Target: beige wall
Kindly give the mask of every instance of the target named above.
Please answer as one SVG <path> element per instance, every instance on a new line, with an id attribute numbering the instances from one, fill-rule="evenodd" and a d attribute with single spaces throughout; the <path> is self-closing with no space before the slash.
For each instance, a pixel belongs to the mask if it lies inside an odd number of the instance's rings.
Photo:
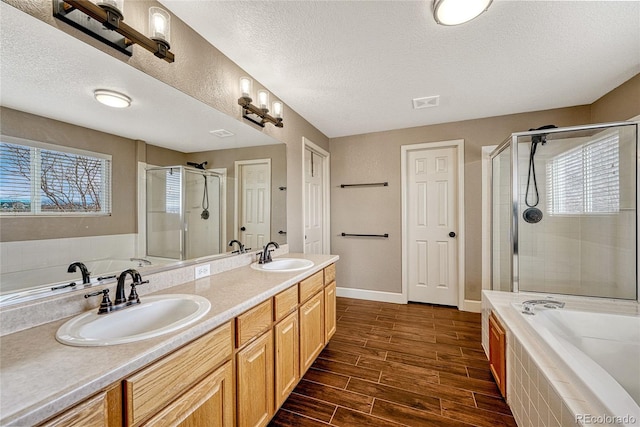
<path id="1" fill-rule="evenodd" d="M 120 60 L 231 116 L 244 123 L 250 124 L 241 117 L 241 108 L 237 103 L 239 78 L 248 74 L 174 15 L 171 19 L 171 50 L 176 56 L 175 62 L 170 64 L 157 58 L 149 52 L 134 44 L 132 58 L 122 54 L 62 22 L 53 18 L 51 0 L 26 1 L 22 0 L 2 0 L 7 3 L 75 37 Z M 287 168 L 288 188 L 287 193 L 288 241 L 292 251 L 303 251 L 304 241 L 302 190 L 303 158 L 303 135 L 325 149 L 329 149 L 329 139 L 303 118 L 285 104 L 284 115 L 284 128 L 277 128 L 268 124 L 265 128 L 255 128 L 287 144 Z M 150 6 L 162 6 L 157 1 L 139 0 L 124 0 L 125 21 L 134 28 L 144 32 L 148 24 L 148 10 Z M 254 90 L 262 88 L 260 82 L 254 80 Z"/>
<path id="2" fill-rule="evenodd" d="M 0 241 L 5 242 L 72 237 L 94 236 L 133 233 L 137 233 L 136 192 L 136 143 L 132 140 L 22 112 L 6 108 L 0 106 L 1 122 L 0 132 L 5 135 L 112 155 L 112 216 L 86 217 L 4 217 L 0 220 Z"/>
<path id="3" fill-rule="evenodd" d="M 465 299 L 479 300 L 482 281 L 481 249 L 481 147 L 487 145 L 498 145 L 512 133 L 548 124 L 566 126 L 588 123 L 590 110 L 588 106 L 568 108 L 419 127 L 332 139 L 330 147 L 332 161 L 331 218 L 332 239 L 331 252 L 342 256 L 337 268 L 341 287 L 401 293 L 401 190 L 400 183 L 401 145 L 463 139 L 465 146 L 465 224 L 457 232 L 465 235 Z M 342 232 L 389 233 L 389 239 L 364 240 L 341 238 L 338 234 Z M 338 186 L 343 183 L 375 182 L 388 181 L 390 186 L 358 189 L 342 189 Z"/>
<path id="4" fill-rule="evenodd" d="M 461 139 L 465 140 L 465 225 L 458 231 L 465 234 L 465 300 L 479 300 L 482 286 L 482 262 L 481 229 L 482 225 L 481 146 L 499 144 L 512 133 L 549 124 L 566 126 L 626 120 L 640 114 L 640 74 L 603 96 L 591 105 L 511 115 L 337 138 L 330 141 L 332 163 L 331 216 L 332 237 L 331 252 L 342 256 L 337 268 L 342 287 L 401 293 L 401 223 L 400 150 L 401 145 Z M 338 233 L 353 230 L 369 233 L 390 233 L 389 239 L 373 240 L 343 239 Z M 374 182 L 389 181 L 389 186 L 366 189 L 339 189 L 340 183 Z"/>
<path id="5" fill-rule="evenodd" d="M 640 115 L 640 73 L 629 80 L 603 96 L 592 104 L 591 109 L 591 123 L 601 123 L 619 121 L 624 121 Z"/>

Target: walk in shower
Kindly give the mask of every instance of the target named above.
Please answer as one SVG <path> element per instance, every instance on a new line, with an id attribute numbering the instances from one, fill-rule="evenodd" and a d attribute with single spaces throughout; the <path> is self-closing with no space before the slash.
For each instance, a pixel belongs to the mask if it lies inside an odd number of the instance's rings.
<path id="1" fill-rule="evenodd" d="M 223 204 L 224 176 L 218 172 L 181 166 L 147 168 L 146 177 L 147 201 L 146 234 L 147 238 L 147 255 L 149 256 L 183 260 L 224 253 L 224 208 Z"/>
<path id="2" fill-rule="evenodd" d="M 514 133 L 491 154 L 492 232 L 492 290 L 522 291 L 616 298 L 637 300 L 637 250 L 638 124 L 634 122 L 615 123 L 565 128 L 546 127 L 534 131 Z"/>

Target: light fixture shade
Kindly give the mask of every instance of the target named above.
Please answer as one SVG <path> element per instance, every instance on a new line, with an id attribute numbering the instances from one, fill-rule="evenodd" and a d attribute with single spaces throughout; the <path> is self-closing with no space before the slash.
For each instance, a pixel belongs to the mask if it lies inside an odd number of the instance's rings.
<path id="1" fill-rule="evenodd" d="M 123 10 L 124 0 L 93 0 L 92 2 L 99 6 L 105 6 L 113 8 L 115 8 L 121 12 L 123 12 Z"/>
<path id="2" fill-rule="evenodd" d="M 121 93 L 109 90 L 103 89 L 99 89 L 94 91 L 94 96 L 96 100 L 105 105 L 115 108 L 128 108 L 131 104 L 131 98 Z"/>
<path id="3" fill-rule="evenodd" d="M 257 92 L 258 102 L 258 106 L 260 109 L 268 111 L 269 103 L 269 95 L 268 91 L 264 90 L 260 90 Z"/>
<path id="4" fill-rule="evenodd" d="M 283 119 L 283 103 L 279 101 L 273 101 L 272 106 L 272 110 L 273 116 L 277 119 Z"/>
<path id="5" fill-rule="evenodd" d="M 434 17 L 437 23 L 443 25 L 458 25 L 470 21 L 488 9 L 492 2 L 492 0 L 434 0 Z"/>
<path id="6" fill-rule="evenodd" d="M 240 80 L 240 96 L 244 98 L 251 98 L 252 86 L 252 81 L 250 78 L 246 77 L 241 77 Z"/>
<path id="7" fill-rule="evenodd" d="M 170 35 L 171 25 L 169 13 L 162 9 L 157 7 L 151 7 L 149 10 L 149 24 L 150 38 L 156 40 L 161 40 L 170 43 Z"/>

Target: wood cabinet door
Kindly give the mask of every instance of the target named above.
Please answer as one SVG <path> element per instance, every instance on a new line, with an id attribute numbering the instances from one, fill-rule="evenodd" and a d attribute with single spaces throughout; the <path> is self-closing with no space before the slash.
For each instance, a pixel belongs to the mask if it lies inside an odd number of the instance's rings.
<path id="1" fill-rule="evenodd" d="M 42 427 L 73 427 L 77 426 L 90 427 L 109 427 L 122 426 L 122 396 L 119 382 L 117 385 L 90 398 L 50 420 L 40 425 Z"/>
<path id="2" fill-rule="evenodd" d="M 333 282 L 324 288 L 324 300 L 325 314 L 324 318 L 325 326 L 325 344 L 329 342 L 329 341 L 336 331 L 336 284 L 337 283 Z"/>
<path id="3" fill-rule="evenodd" d="M 202 426 L 213 427 L 234 427 L 234 398 L 233 363 L 229 361 L 212 373 L 143 425 L 150 427 L 170 426 L 183 427 L 198 427 Z"/>
<path id="4" fill-rule="evenodd" d="M 300 322 L 300 373 L 301 377 L 308 369 L 322 350 L 324 346 L 325 335 L 323 317 L 324 319 L 324 306 L 323 302 L 324 296 L 324 292 L 319 292 L 306 303 L 301 306 L 299 310 Z"/>
<path id="5" fill-rule="evenodd" d="M 493 312 L 489 316 L 489 355 L 490 369 L 494 377 L 502 396 L 506 399 L 506 335 L 503 327 Z"/>
<path id="6" fill-rule="evenodd" d="M 271 330 L 237 353 L 237 394 L 238 398 L 237 407 L 237 413 L 238 427 L 261 427 L 267 425 L 274 413 L 273 341 Z"/>
<path id="7" fill-rule="evenodd" d="M 280 407 L 284 402 L 295 387 L 299 379 L 299 336 L 298 311 L 296 310 L 280 322 L 274 326 L 275 358 L 275 391 L 276 407 Z"/>

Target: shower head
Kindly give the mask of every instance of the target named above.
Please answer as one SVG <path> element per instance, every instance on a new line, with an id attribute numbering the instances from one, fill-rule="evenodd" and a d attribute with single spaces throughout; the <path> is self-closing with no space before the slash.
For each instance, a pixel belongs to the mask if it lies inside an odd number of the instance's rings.
<path id="1" fill-rule="evenodd" d="M 547 133 L 542 133 L 538 135 L 533 135 L 531 138 L 532 145 L 534 146 L 539 143 L 543 144 L 542 145 L 546 144 Z M 541 127 L 529 129 L 529 131 L 534 131 L 557 128 L 557 126 L 553 125 L 546 125 Z"/>
<path id="2" fill-rule="evenodd" d="M 204 170 L 205 168 L 205 164 L 206 166 L 208 162 L 206 161 L 202 163 L 188 162 L 186 164 L 195 168 L 198 169 Z"/>

